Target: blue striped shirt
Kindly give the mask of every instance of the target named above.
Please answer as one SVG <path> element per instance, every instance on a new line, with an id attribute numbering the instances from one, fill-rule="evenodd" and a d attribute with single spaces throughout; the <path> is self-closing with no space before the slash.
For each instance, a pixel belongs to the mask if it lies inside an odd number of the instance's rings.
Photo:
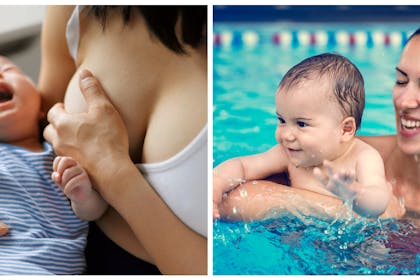
<path id="1" fill-rule="evenodd" d="M 10 232 L 5 236 L 0 237 L 0 274 L 82 274 L 85 269 L 84 248 L 85 248 L 88 223 L 79 219 L 74 213 L 68 200 L 59 188 L 50 179 L 54 154 L 50 145 L 44 142 L 44 152 L 32 152 L 22 148 L 6 144 L 0 142 L 0 220 L 10 226 Z"/>

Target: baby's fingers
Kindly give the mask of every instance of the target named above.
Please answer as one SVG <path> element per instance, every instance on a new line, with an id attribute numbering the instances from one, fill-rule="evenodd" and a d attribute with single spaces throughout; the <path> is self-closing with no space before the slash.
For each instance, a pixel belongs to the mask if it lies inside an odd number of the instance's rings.
<path id="1" fill-rule="evenodd" d="M 355 176 L 354 172 L 350 171 L 343 171 L 339 173 L 338 180 L 340 180 L 344 183 L 346 184 L 350 184 L 354 181 L 355 177 Z"/>
<path id="2" fill-rule="evenodd" d="M 83 169 L 81 169 L 77 164 L 76 166 L 72 166 L 64 170 L 64 171 L 61 175 L 61 184 L 64 185 L 69 184 L 67 183 L 73 179 L 73 178 L 78 177 L 78 176 L 83 174 Z"/>
<path id="3" fill-rule="evenodd" d="M 332 162 L 328 161 L 329 160 L 324 160 L 323 162 L 323 166 L 328 174 L 329 177 L 332 177 L 335 173 L 335 171 L 333 167 Z"/>
<path id="4" fill-rule="evenodd" d="M 64 172 L 64 171 L 69 168 L 77 165 L 77 162 L 70 157 L 56 157 L 58 158 L 57 163 L 57 167 L 53 170 L 61 174 L 62 177 Z M 53 167 L 54 169 L 54 165 L 53 163 Z"/>
<path id="5" fill-rule="evenodd" d="M 319 168 L 317 167 L 316 166 L 313 170 L 313 172 L 316 178 L 325 186 L 327 186 L 329 179 L 328 175 Z"/>
<path id="6" fill-rule="evenodd" d="M 61 156 L 57 156 L 57 158 L 56 156 L 53 162 L 53 171 L 54 171 L 56 172 L 58 168 L 58 166 L 62 158 Z"/>
<path id="7" fill-rule="evenodd" d="M 220 219 L 220 215 L 218 207 L 218 204 L 215 202 L 213 202 L 213 220 Z"/>

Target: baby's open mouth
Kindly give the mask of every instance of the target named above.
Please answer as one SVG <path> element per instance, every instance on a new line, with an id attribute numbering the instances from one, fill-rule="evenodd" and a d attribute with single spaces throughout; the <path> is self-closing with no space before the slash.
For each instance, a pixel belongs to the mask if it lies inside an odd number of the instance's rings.
<path id="1" fill-rule="evenodd" d="M 0 103 L 6 102 L 12 99 L 13 97 L 13 95 L 9 92 L 4 91 L 0 91 Z"/>
<path id="2" fill-rule="evenodd" d="M 13 96 L 13 93 L 10 87 L 5 83 L 0 83 L 0 103 L 3 103 L 12 100 Z"/>

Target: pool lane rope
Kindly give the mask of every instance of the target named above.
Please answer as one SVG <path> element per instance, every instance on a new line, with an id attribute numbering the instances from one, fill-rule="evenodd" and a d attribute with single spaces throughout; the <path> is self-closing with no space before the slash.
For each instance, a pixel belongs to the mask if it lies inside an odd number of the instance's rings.
<path id="1" fill-rule="evenodd" d="M 334 46 L 338 45 L 345 46 L 353 46 L 372 47 L 376 46 L 395 47 L 400 47 L 404 46 L 409 34 L 408 32 L 390 31 L 392 32 L 374 31 L 356 31 L 352 32 L 346 31 L 282 31 L 272 33 L 271 36 L 263 35 L 257 32 L 251 30 L 249 31 L 223 31 L 214 33 L 213 38 L 213 43 L 215 47 L 231 46 L 238 47 L 244 46 L 249 47 L 254 47 L 264 43 L 269 43 L 274 45 L 295 47 L 302 46 Z"/>

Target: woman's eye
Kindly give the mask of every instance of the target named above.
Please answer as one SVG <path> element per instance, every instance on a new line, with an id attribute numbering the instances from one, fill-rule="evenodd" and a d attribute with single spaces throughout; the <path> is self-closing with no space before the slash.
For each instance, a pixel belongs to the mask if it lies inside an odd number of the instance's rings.
<path id="1" fill-rule="evenodd" d="M 395 84 L 398 85 L 405 85 L 409 82 L 408 81 L 396 80 Z"/>
<path id="2" fill-rule="evenodd" d="M 279 117 L 278 118 L 280 124 L 285 124 L 285 120 L 283 118 Z"/>
<path id="3" fill-rule="evenodd" d="M 297 125 L 300 127 L 304 127 L 308 126 L 308 124 L 302 121 L 297 121 Z"/>

